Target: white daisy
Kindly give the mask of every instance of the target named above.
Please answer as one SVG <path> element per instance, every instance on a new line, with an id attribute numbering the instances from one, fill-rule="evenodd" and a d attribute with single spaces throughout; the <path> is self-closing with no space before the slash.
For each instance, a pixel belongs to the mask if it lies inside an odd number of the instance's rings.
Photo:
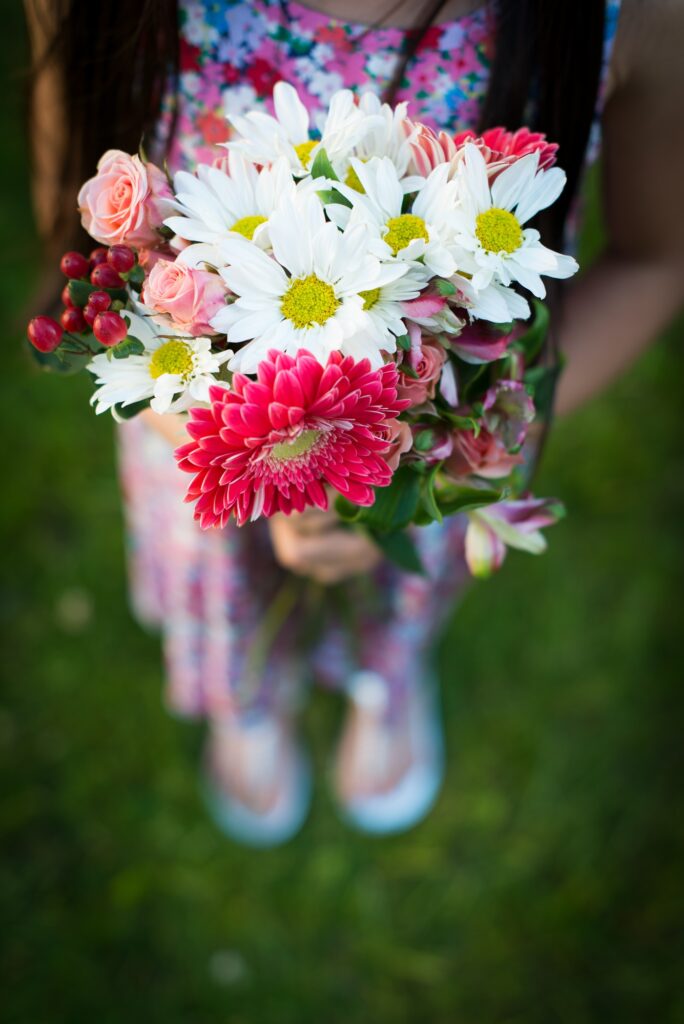
<path id="1" fill-rule="evenodd" d="M 129 335 L 138 339 L 144 346 L 144 353 L 118 359 L 107 353 L 100 353 L 91 360 L 87 368 L 96 378 L 96 390 L 90 400 L 98 414 L 113 409 L 116 405 L 127 406 L 149 398 L 152 410 L 160 414 L 187 410 L 194 402 L 208 402 L 209 387 L 217 382 L 215 375 L 232 354 L 231 350 L 213 354 L 210 338 L 190 337 L 167 327 L 162 327 L 149 318 L 147 308 L 136 303 L 137 313 L 125 310 L 121 313 L 129 323 Z"/>
<path id="2" fill-rule="evenodd" d="M 362 223 L 370 228 L 370 251 L 385 261 L 399 261 L 414 264 L 419 260 L 424 268 L 424 284 L 433 276 L 448 277 L 456 271 L 455 246 L 455 217 L 457 193 L 456 182 L 447 181 L 448 165 L 441 165 L 434 169 L 427 178 L 400 178 L 396 167 L 389 157 L 371 159 L 365 163 L 353 157 L 351 164 L 363 188 L 363 193 L 342 183 L 337 187 L 352 204 L 351 209 L 340 204 L 332 204 L 326 208 L 329 216 L 340 226 Z M 408 192 L 416 192 L 410 211 L 404 211 L 405 197 Z"/>
<path id="3" fill-rule="evenodd" d="M 450 279 L 458 290 L 458 302 L 466 308 L 472 318 L 484 320 L 494 323 L 508 323 L 514 320 L 527 320 L 532 312 L 526 299 L 511 288 L 493 280 L 486 288 L 475 289 L 471 280 L 458 274 Z"/>
<path id="4" fill-rule="evenodd" d="M 231 342 L 248 342 L 231 360 L 230 369 L 253 373 L 261 360 L 272 347 L 292 354 L 304 347 L 324 363 L 333 349 L 347 353 L 346 342 L 353 336 L 358 336 L 366 355 L 376 367 L 382 364 L 381 351 L 393 351 L 396 346 L 394 335 L 387 330 L 379 332 L 371 308 L 364 308 L 365 298 L 376 288 L 382 288 L 406 274 L 406 265 L 384 265 L 369 252 L 366 228 L 358 224 L 341 231 L 325 219 L 323 208 L 316 196 L 304 194 L 283 203 L 270 219 L 270 233 L 273 249 L 272 258 L 252 243 L 235 235 L 222 243 L 222 251 L 228 265 L 219 272 L 238 299 L 218 312 L 211 322 L 216 331 L 227 333 Z"/>
<path id="5" fill-rule="evenodd" d="M 184 249 L 183 262 L 194 267 L 204 262 L 216 267 L 222 265 L 217 244 L 233 232 L 251 240 L 264 249 L 269 247 L 268 219 L 283 196 L 294 193 L 296 187 L 286 161 L 281 159 L 260 171 L 240 154 L 234 152 L 229 155 L 229 173 L 207 165 L 199 165 L 195 175 L 181 170 L 174 177 L 175 205 L 181 214 L 165 219 L 165 225 L 180 238 L 197 244 Z"/>
<path id="6" fill-rule="evenodd" d="M 388 157 L 395 167 L 400 178 L 405 177 L 412 155 L 411 140 L 418 130 L 407 121 L 407 102 L 402 102 L 393 107 L 381 101 L 375 93 L 365 92 L 359 98 L 358 107 L 369 120 L 364 135 L 354 148 L 353 154 L 364 163 L 374 157 Z M 363 191 L 363 187 L 354 169 L 350 165 L 345 170 L 344 179 L 345 183 L 359 192 Z"/>
<path id="7" fill-rule="evenodd" d="M 364 308 L 372 324 L 372 329 L 392 347 L 384 349 L 392 353 L 396 348 L 395 338 L 406 333 L 406 325 L 402 315 L 401 303 L 417 298 L 424 286 L 424 275 L 410 266 L 403 275 L 383 285 L 361 292 Z"/>
<path id="8" fill-rule="evenodd" d="M 243 116 L 228 115 L 229 120 L 240 137 L 225 144 L 228 149 L 238 150 L 255 163 L 268 166 L 280 156 L 285 156 L 293 173 L 299 177 L 306 174 L 320 148 L 324 148 L 333 166 L 341 159 L 345 159 L 350 149 L 373 127 L 374 121 L 360 110 L 350 90 L 340 90 L 332 96 L 327 114 L 321 128 L 321 140 L 312 139 L 310 135 L 310 116 L 294 88 L 286 82 L 277 82 L 273 92 L 275 117 L 260 111 L 253 111 Z"/>
<path id="9" fill-rule="evenodd" d="M 460 204 L 456 217 L 458 229 L 458 242 L 462 249 L 458 269 L 471 275 L 473 288 L 478 291 L 487 287 L 495 280 L 506 286 L 516 281 L 539 298 L 544 298 L 545 288 L 540 275 L 566 279 L 577 271 L 579 265 L 572 257 L 556 253 L 541 244 L 538 231 L 522 226 L 537 213 L 555 201 L 563 189 L 566 178 L 561 168 L 538 171 L 538 153 L 530 154 L 518 160 L 499 174 L 490 186 L 484 159 L 476 146 L 468 143 L 458 176 Z"/>

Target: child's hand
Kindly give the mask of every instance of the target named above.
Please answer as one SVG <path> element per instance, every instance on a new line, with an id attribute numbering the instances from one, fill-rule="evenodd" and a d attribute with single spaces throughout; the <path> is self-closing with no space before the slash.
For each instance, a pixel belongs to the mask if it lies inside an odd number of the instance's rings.
<path id="1" fill-rule="evenodd" d="M 342 528 L 335 512 L 309 509 L 302 513 L 288 516 L 277 514 L 268 521 L 275 556 L 280 565 L 296 574 L 310 577 L 320 583 L 333 584 L 359 574 L 372 571 L 381 559 L 380 551 L 367 536 L 357 531 Z"/>

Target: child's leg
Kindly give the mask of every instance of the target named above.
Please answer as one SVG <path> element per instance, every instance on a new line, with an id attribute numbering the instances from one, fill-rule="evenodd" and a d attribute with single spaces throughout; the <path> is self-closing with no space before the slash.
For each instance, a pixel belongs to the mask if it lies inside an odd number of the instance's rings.
<path id="1" fill-rule="evenodd" d="M 265 711 L 283 702 L 298 673 L 295 667 L 298 637 L 292 623 L 284 623 L 264 659 L 261 627 L 286 578 L 274 560 L 265 523 L 239 529 L 233 526 L 221 531 L 202 531 L 193 520 L 191 507 L 183 502 L 186 481 L 175 465 L 171 446 L 142 422 L 133 420 L 121 426 L 120 458 L 129 542 L 129 563 L 133 606 L 145 621 L 161 625 L 167 674 L 167 703 L 180 715 L 217 716 L 259 708 Z"/>
<path id="2" fill-rule="evenodd" d="M 424 577 L 403 573 L 389 565 L 382 566 L 377 581 L 382 598 L 375 613 L 367 617 L 360 627 L 359 664 L 362 671 L 350 677 L 346 686 L 351 698 L 350 712 L 340 745 L 337 766 L 337 788 L 345 805 L 362 807 L 364 827 L 373 829 L 373 819 L 401 828 L 420 818 L 430 805 L 439 785 L 441 735 L 436 711 L 431 662 L 433 646 L 446 617 L 467 582 L 467 572 L 463 559 L 464 524 L 459 520 L 415 531 L 415 539 L 428 575 Z M 395 816 L 390 804 L 395 795 L 411 788 L 408 780 L 421 776 L 422 783 L 413 786 L 414 803 L 404 799 Z"/>

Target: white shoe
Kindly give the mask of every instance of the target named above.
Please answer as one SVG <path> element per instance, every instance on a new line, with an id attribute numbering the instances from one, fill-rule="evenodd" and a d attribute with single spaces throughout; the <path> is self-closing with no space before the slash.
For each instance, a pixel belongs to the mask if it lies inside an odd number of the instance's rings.
<path id="1" fill-rule="evenodd" d="M 437 703 L 436 682 L 432 680 L 417 687 L 410 696 L 409 721 L 409 740 L 413 753 L 412 763 L 391 790 L 341 801 L 343 815 L 349 823 L 366 832 L 379 835 L 398 833 L 409 829 L 421 821 L 433 806 L 441 787 L 444 770 L 444 748 L 441 721 Z M 365 710 L 383 717 L 386 709 L 386 683 L 377 673 L 363 671 L 356 674 L 351 680 L 350 691 L 351 699 Z M 391 728 L 378 722 L 378 729 Z M 374 756 L 370 750 L 366 756 Z"/>
<path id="2" fill-rule="evenodd" d="M 261 715 L 240 725 L 243 736 L 247 736 L 250 761 L 246 766 L 247 773 L 261 772 L 276 773 L 280 789 L 275 802 L 263 813 L 249 807 L 227 792 L 221 784 L 220 775 L 213 761 L 210 741 L 203 787 L 204 800 L 215 823 L 228 836 L 247 845 L 263 848 L 273 847 L 285 843 L 299 831 L 308 814 L 312 790 L 310 764 L 301 747 L 293 741 L 285 745 L 286 757 L 282 757 L 283 740 L 281 724 L 273 717 Z M 274 763 L 279 756 L 281 763 Z"/>

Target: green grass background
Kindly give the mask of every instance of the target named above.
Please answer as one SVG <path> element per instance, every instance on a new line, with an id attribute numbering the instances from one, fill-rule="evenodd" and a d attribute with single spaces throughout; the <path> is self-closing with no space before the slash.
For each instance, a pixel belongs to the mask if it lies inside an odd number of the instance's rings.
<path id="1" fill-rule="evenodd" d="M 8 1024 L 148 1023 L 181 1024 L 431 1021 L 435 1024 L 584 1024 L 602 1022 L 675 1024 L 684 1020 L 681 983 L 682 831 L 678 770 L 681 766 L 682 330 L 675 328 L 602 398 L 556 427 L 538 489 L 564 498 L 570 518 L 552 532 L 546 558 L 511 555 L 498 579 L 472 590 L 449 626 L 441 651 L 449 751 L 447 785 L 430 820 L 406 837 L 378 841 L 352 834 L 339 822 L 324 782 L 341 709 L 335 697 L 318 694 L 304 721 L 320 770 L 313 813 L 302 835 L 282 851 L 257 854 L 229 844 L 206 819 L 195 784 L 201 727 L 172 720 L 159 706 L 162 683 L 158 640 L 140 631 L 127 612 L 120 508 L 110 422 L 88 410 L 89 381 L 37 374 L 22 347 L 21 312 L 34 283 L 39 250 L 31 228 L 18 70 L 25 56 L 19 5 L 4 12 L 2 143 L 2 389 L 3 444 L 2 553 L 3 686 L 0 710 L 2 1018 Z M 586 245 L 596 246 L 596 218 Z"/>

